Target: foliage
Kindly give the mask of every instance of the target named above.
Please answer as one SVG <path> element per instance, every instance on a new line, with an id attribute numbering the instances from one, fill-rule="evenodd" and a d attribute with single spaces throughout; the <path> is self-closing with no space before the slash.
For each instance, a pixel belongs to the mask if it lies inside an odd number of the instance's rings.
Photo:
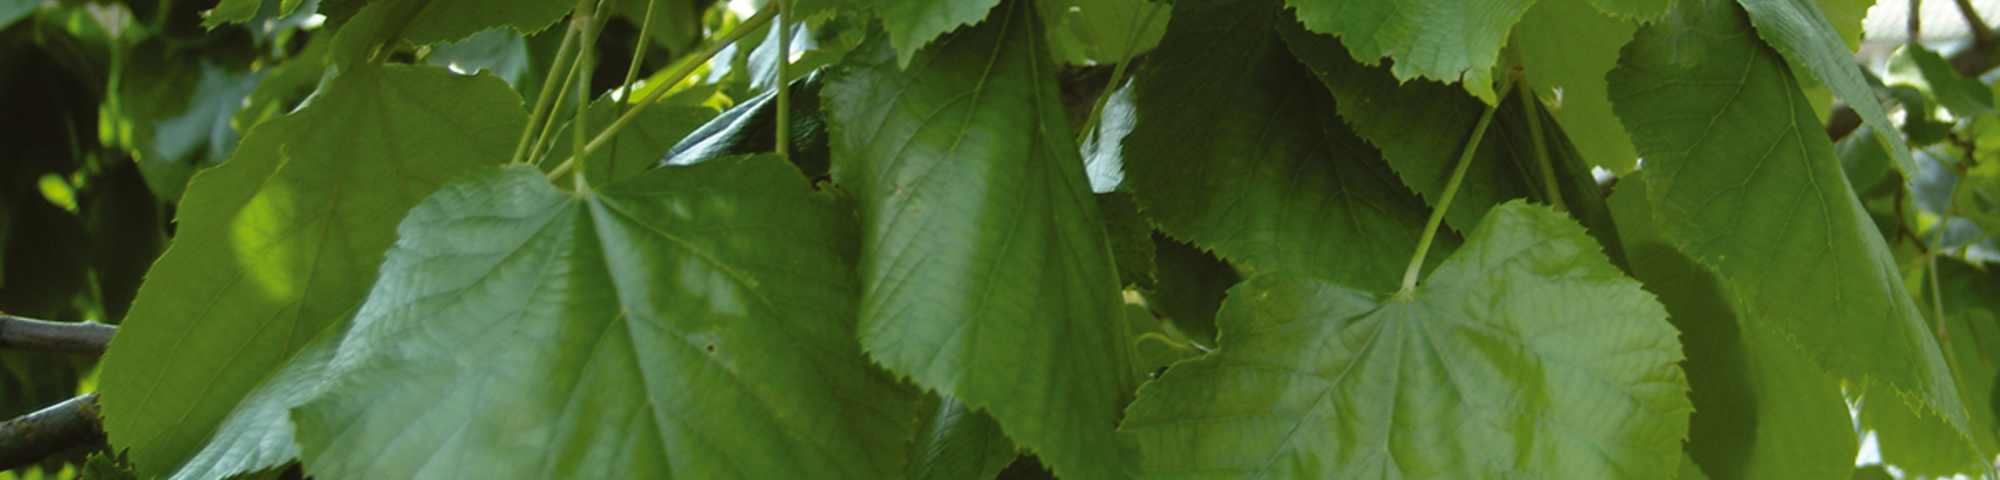
<path id="1" fill-rule="evenodd" d="M 0 1 L 0 140 L 14 147 L 0 174 L 0 311 L 123 323 L 102 364 L 11 352 L 0 356 L 0 408 L 19 415 L 87 388 L 100 391 L 109 450 L 47 461 L 48 471 L 142 478 L 1465 478 L 1876 478 L 1896 474 L 1996 476 L 2000 378 L 2000 116 L 1994 87 L 1920 44 L 1904 47 L 1877 79 L 1850 59 L 1864 2 L 1785 0 L 686 0 L 223 0 L 206 2 Z M 1865 125 L 1841 138 L 1826 137 L 1819 106 L 1831 93 Z M 1869 435 L 1888 467 L 1855 468 L 1856 450 Z"/>

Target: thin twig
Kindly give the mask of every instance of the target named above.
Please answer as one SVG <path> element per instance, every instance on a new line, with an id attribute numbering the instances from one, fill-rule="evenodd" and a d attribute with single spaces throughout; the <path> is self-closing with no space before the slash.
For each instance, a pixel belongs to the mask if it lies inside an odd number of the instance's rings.
<path id="1" fill-rule="evenodd" d="M 102 444 L 105 440 L 96 392 L 88 393 L 0 424 L 0 469 L 14 469 L 37 462 L 70 448 Z"/>
<path id="2" fill-rule="evenodd" d="M 1995 34 L 1969 0 L 1956 0 L 1956 4 L 1966 23 L 1969 31 L 1974 36 L 1975 44 L 1983 46 L 1992 46 L 1996 40 Z"/>
<path id="3" fill-rule="evenodd" d="M 94 322 L 52 322 L 0 314 L 0 348 L 100 356 L 116 332 L 116 327 Z"/>

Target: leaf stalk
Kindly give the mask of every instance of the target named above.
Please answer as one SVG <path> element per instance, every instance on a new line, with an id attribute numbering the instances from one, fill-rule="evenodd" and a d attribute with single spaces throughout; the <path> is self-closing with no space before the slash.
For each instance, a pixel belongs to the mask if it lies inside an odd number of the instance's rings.
<path id="1" fill-rule="evenodd" d="M 1398 296 L 1407 298 L 1414 293 L 1425 258 L 1446 213 L 1490 124 L 1498 106 L 1490 104 L 1483 112 L 1470 135 L 1444 190 L 1427 222 L 1419 241 L 1417 248 L 1406 270 Z"/>
<path id="2" fill-rule="evenodd" d="M 733 29 L 719 41 L 712 44 L 691 60 L 684 63 L 670 75 L 666 85 L 679 84 L 697 68 L 719 53 L 722 48 L 732 44 L 750 32 L 759 29 L 769 22 L 776 15 L 776 2 L 767 5 L 757 13 Z M 566 174 L 575 167 L 578 158 L 593 153 L 636 118 L 637 114 L 664 97 L 670 88 L 656 88 L 634 105 L 632 109 L 622 114 L 610 125 L 591 140 L 577 156 L 573 156 L 559 165 L 546 176 L 552 180 Z"/>

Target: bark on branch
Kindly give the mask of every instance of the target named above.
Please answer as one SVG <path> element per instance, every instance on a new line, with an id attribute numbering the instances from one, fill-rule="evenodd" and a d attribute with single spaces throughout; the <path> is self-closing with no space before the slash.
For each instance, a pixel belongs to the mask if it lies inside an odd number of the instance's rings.
<path id="1" fill-rule="evenodd" d="M 5 315 L 0 315 L 0 348 L 43 351 L 87 355 L 102 355 L 117 329 L 112 326 L 94 322 L 52 322 Z"/>
<path id="2" fill-rule="evenodd" d="M 89 393 L 0 424 L 0 470 L 10 470 L 35 463 L 70 448 L 102 444 L 105 440 L 96 393 Z"/>

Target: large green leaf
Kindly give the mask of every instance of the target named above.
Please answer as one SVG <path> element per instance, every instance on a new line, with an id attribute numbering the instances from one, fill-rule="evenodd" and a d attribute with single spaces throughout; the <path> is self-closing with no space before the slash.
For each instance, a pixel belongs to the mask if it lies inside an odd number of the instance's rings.
<path id="1" fill-rule="evenodd" d="M 328 325 L 349 312 L 363 297 L 393 236 L 394 221 L 445 182 L 476 167 L 505 161 L 525 121 L 520 101 L 505 84 L 489 76 L 458 76 L 436 67 L 355 65 L 333 78 L 309 107 L 261 124 L 244 139 L 230 162 L 195 176 L 181 204 L 174 244 L 153 267 L 105 361 L 101 386 L 106 423 L 112 443 L 126 449 L 145 476 L 155 476 L 176 466 L 202 443 L 241 399 Z"/>
<path id="2" fill-rule="evenodd" d="M 1631 262 L 1631 272 L 1665 307 L 1680 336 L 1687 359 L 1682 365 L 1691 387 L 1689 396 L 1695 410 L 1688 425 L 1687 457 L 1713 478 L 1724 480 L 1779 478 L 1845 478 L 1853 470 L 1858 441 L 1839 379 L 1822 369 L 1779 331 L 1747 328 L 1752 315 L 1713 269 L 1703 265 L 1673 246 L 1677 243 L 1657 227 L 1644 179 L 1629 177 L 1610 198 Z M 1632 175 L 1645 176 L 1650 169 Z"/>
<path id="3" fill-rule="evenodd" d="M 1939 348 L 1904 287 L 1891 254 L 1847 182 L 1831 145 L 1782 57 L 1761 42 L 1737 6 L 1714 0 L 1682 2 L 1664 21 L 1642 28 L 1608 78 L 1615 107 L 1647 161 L 1644 180 L 1658 225 L 1683 253 L 1714 270 L 1746 312 L 1743 329 L 1792 340 L 1823 368 L 1845 380 L 1884 382 L 1914 405 L 1941 413 L 1963 432 L 1966 416 Z"/>
<path id="4" fill-rule="evenodd" d="M 897 65 L 907 67 L 921 49 L 940 36 L 964 26 L 981 23 L 1001 0 L 850 0 L 856 3 L 874 8 L 889 36 L 889 44 L 894 47 Z"/>
<path id="5" fill-rule="evenodd" d="M 1274 0 L 1186 0 L 1176 4 L 1175 16 L 1159 49 L 1134 81 L 1136 125 L 1123 146 L 1127 184 L 1162 231 L 1256 272 L 1295 270 L 1363 290 L 1394 291 L 1429 212 L 1421 200 L 1403 186 L 1374 148 L 1355 136 L 1334 113 L 1333 101 L 1324 86 L 1287 51 L 1274 26 L 1285 14 Z M 1457 239 L 1444 234 L 1438 247 L 1447 252 Z"/>
<path id="6" fill-rule="evenodd" d="M 858 198 L 863 222 L 861 340 L 871 357 L 925 388 L 953 395 L 971 407 L 990 412 L 1014 443 L 1035 452 L 1060 475 L 1077 480 L 1119 477 L 1137 466 L 1136 447 L 1113 430 L 1137 380 L 1130 373 L 1119 280 L 1104 225 L 1068 128 L 1056 83 L 1056 72 L 1029 2 L 1004 2 L 985 23 L 947 36 L 917 54 L 907 70 L 898 68 L 895 54 L 878 36 L 861 46 L 823 87 L 833 152 L 833 179 Z"/>
<path id="7" fill-rule="evenodd" d="M 1489 104 L 1498 103 L 1501 96 L 1495 94 L 1493 73 L 1500 52 L 1513 26 L 1536 0 L 1286 0 L 1286 5 L 1296 9 L 1298 17 L 1311 31 L 1339 36 L 1355 60 L 1376 65 L 1384 57 L 1393 58 L 1392 72 L 1399 82 L 1422 76 L 1446 83 L 1463 82 L 1463 89 Z"/>
<path id="8" fill-rule="evenodd" d="M 1757 33 L 1778 52 L 1795 64 L 1805 68 L 1837 97 L 1851 106 L 1884 142 L 1903 172 L 1915 171 L 1914 161 L 1907 144 L 1887 117 L 1886 111 L 1869 86 L 1840 33 L 1813 0 L 1737 0 L 1748 13 Z"/>
<path id="9" fill-rule="evenodd" d="M 408 214 L 376 284 L 330 364 L 327 391 L 293 411 L 308 473 L 317 478 L 683 478 L 687 479 L 888 478 L 901 475 L 914 420 L 914 393 L 868 362 L 855 343 L 855 231 L 850 206 L 810 188 L 796 170 L 773 155 L 651 171 L 591 193 L 558 192 L 532 167 L 513 166 L 449 186 Z"/>
<path id="10" fill-rule="evenodd" d="M 1141 439 L 1149 478 L 1672 478 L 1679 465 L 1689 407 L 1676 334 L 1659 303 L 1609 263 L 1579 225 L 1552 210 L 1515 201 L 1496 207 L 1456 254 L 1442 263 L 1416 291 L 1383 298 L 1309 277 L 1264 274 L 1233 289 L 1217 319 L 1222 333 L 1218 353 L 1178 364 L 1141 390 L 1124 427 Z"/>
<path id="11" fill-rule="evenodd" d="M 1548 110 L 1574 142 L 1587 164 L 1605 168 L 1619 174 L 1629 173 L 1636 166 L 1637 154 L 1629 137 L 1617 120 L 1606 92 L 1605 75 L 1616 63 L 1619 48 L 1629 41 L 1637 27 L 1633 22 L 1609 16 L 1594 10 L 1582 0 L 1541 0 L 1530 8 L 1516 28 L 1512 41 L 1519 54 L 1523 78 L 1547 106 Z"/>

